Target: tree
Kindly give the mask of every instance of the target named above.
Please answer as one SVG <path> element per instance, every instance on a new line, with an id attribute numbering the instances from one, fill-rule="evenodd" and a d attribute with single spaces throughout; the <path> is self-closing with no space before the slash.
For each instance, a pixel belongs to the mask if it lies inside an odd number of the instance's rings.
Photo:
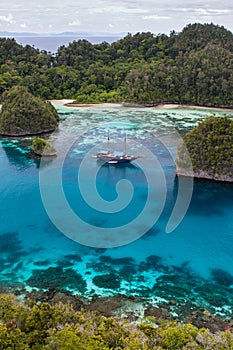
<path id="1" fill-rule="evenodd" d="M 24 87 L 16 86 L 3 94 L 3 98 L 2 111 L 0 115 L 0 133 L 3 135 L 11 135 L 18 136 L 34 134 L 53 131 L 58 125 L 59 118 L 55 108 L 48 102 L 34 96 Z"/>
<path id="2" fill-rule="evenodd" d="M 191 132 L 187 133 L 183 140 L 184 142 L 179 146 L 178 150 L 177 165 L 178 173 L 184 175 L 188 173 L 190 176 L 190 165 L 187 160 L 191 159 L 194 176 L 201 177 L 207 177 L 218 180 L 231 179 L 233 180 L 233 168 L 232 164 L 233 154 L 233 122 L 230 118 L 224 117 L 208 117 L 195 128 Z"/>

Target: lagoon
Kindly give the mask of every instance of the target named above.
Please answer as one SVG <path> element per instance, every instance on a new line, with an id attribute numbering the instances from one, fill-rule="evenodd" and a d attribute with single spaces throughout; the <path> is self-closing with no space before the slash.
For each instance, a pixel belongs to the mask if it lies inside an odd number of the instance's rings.
<path id="1" fill-rule="evenodd" d="M 179 192 L 179 184 L 175 174 L 175 157 L 179 138 L 194 127 L 201 119 L 213 114 L 233 116 L 233 112 L 229 110 L 205 109 L 188 107 L 163 109 L 149 108 L 71 108 L 55 104 L 61 118 L 59 129 L 49 136 L 58 151 L 58 158 L 41 161 L 31 155 L 30 138 L 14 139 L 1 139 L 0 157 L 1 193 L 0 259 L 1 269 L 1 289 L 25 290 L 54 288 L 59 291 L 68 290 L 82 295 L 87 298 L 120 294 L 142 297 L 154 305 L 174 299 L 177 309 L 185 303 L 193 303 L 212 312 L 230 316 L 233 303 L 233 184 L 194 180 L 191 201 L 183 218 L 171 233 L 166 233 L 166 228 Z M 110 143 L 114 151 L 121 152 L 123 148 L 123 140 L 126 134 L 128 151 L 140 154 L 146 158 L 146 162 L 124 167 L 99 166 L 91 156 L 97 150 L 106 149 L 108 129 L 110 133 Z M 140 215 L 147 204 L 150 189 L 153 195 L 150 199 L 154 204 L 143 218 L 145 225 L 154 217 L 155 221 L 144 234 L 141 226 L 134 227 L 128 233 L 127 225 Z M 62 191 L 73 214 L 66 211 L 67 207 L 60 200 L 57 183 L 61 171 Z M 97 192 L 104 201 L 105 205 L 99 209 L 100 199 L 88 204 L 94 197 L 93 188 L 89 185 L 95 180 Z M 117 202 L 117 188 L 122 202 L 122 210 L 117 211 L 113 204 L 111 212 L 107 212 L 113 201 Z M 102 239 L 99 227 L 107 233 L 107 239 Z M 116 235 L 115 230 L 123 226 L 127 229 Z M 93 226 L 99 239 L 93 242 Z M 84 175 L 79 183 L 79 176 L 85 163 Z M 122 179 L 127 180 L 120 188 L 116 187 Z M 77 224 L 72 214 L 81 219 Z M 86 224 L 91 225 L 91 229 L 84 230 Z M 45 192 L 49 193 L 50 198 L 46 198 Z M 132 189 L 132 199 L 128 196 Z M 114 232 L 112 240 L 109 232 Z M 186 183 L 188 189 L 192 184 Z"/>

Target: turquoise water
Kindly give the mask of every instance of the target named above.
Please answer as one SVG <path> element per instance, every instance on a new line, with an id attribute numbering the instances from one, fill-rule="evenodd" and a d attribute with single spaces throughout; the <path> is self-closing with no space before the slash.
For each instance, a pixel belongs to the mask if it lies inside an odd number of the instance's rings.
<path id="1" fill-rule="evenodd" d="M 1 139 L 0 155 L 1 197 L 0 255 L 1 273 L 0 288 L 9 286 L 15 289 L 50 288 L 73 291 L 88 297 L 99 295 L 114 295 L 119 293 L 144 297 L 154 304 L 172 299 L 192 302 L 225 314 L 230 314 L 233 303 L 233 185 L 206 181 L 195 181 L 191 202 L 183 219 L 173 232 L 166 234 L 166 226 L 178 195 L 178 182 L 175 176 L 174 159 L 177 147 L 177 132 L 182 135 L 196 125 L 199 120 L 211 114 L 233 116 L 230 111 L 223 111 L 185 108 L 174 109 L 78 108 L 57 107 L 61 117 L 60 128 L 49 137 L 55 144 L 58 151 L 57 159 L 48 159 L 40 165 L 40 160 L 32 157 L 30 147 L 31 139 Z M 58 223 L 53 220 L 55 214 L 58 222 L 63 222 L 66 211 L 58 200 L 56 183 L 60 164 L 64 161 L 62 168 L 62 186 L 66 198 L 75 215 L 96 228 L 113 229 L 126 225 L 139 215 L 146 206 L 148 195 L 148 181 L 145 171 L 152 175 L 152 188 L 154 195 L 151 216 L 161 212 L 153 226 L 142 236 L 139 227 L 135 229 L 133 242 L 108 249 L 104 245 L 88 246 L 88 232 L 81 232 L 87 236 L 86 245 L 81 244 L 69 238 L 60 231 Z M 141 163 L 125 167 L 103 166 L 99 169 L 96 160 L 87 155 L 95 146 L 105 150 L 108 129 L 111 137 L 111 148 L 120 153 L 123 148 L 123 139 L 126 132 L 129 150 L 141 155 L 144 146 L 157 159 L 157 168 L 153 169 L 155 163 L 153 157 L 140 168 Z M 82 196 L 78 177 L 83 159 L 87 159 L 85 177 L 81 180 L 89 196 L 93 196 L 90 182 L 96 171 L 96 186 L 101 198 L 109 202 L 116 200 L 117 196 L 116 186 L 120 180 L 125 179 L 130 181 L 134 188 L 133 195 L 127 206 L 119 212 L 105 213 L 92 207 Z M 40 190 L 41 172 L 49 174 L 44 189 L 52 195 L 54 213 L 50 213 L 42 200 Z M 160 184 L 167 185 L 163 206 L 161 204 L 163 196 Z M 84 227 L 75 225 L 76 240 Z M 128 198 L 129 189 L 123 187 L 123 201 Z M 76 135 L 75 141 L 68 145 L 67 136 Z M 125 235 L 132 234 L 125 229 Z M 146 215 L 144 225 L 148 224 Z M 64 151 L 67 145 L 70 151 Z"/>

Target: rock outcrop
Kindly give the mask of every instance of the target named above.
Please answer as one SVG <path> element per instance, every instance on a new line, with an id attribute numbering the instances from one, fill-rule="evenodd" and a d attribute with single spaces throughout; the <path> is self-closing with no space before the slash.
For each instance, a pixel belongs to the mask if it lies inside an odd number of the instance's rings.
<path id="1" fill-rule="evenodd" d="M 57 153 L 56 152 L 55 148 L 47 141 L 41 138 L 38 137 L 34 139 L 32 143 L 32 149 L 33 151 L 36 155 L 49 157 L 52 156 L 56 156 Z"/>
<path id="2" fill-rule="evenodd" d="M 3 94 L 2 110 L 0 113 L 0 134 L 8 136 L 17 136 L 34 135 L 53 131 L 58 127 L 59 117 L 55 108 L 50 103 L 32 95 L 25 87 L 19 86 L 15 86 Z"/>
<path id="3" fill-rule="evenodd" d="M 226 117 L 208 117 L 184 137 L 183 142 L 178 148 L 178 154 L 176 162 L 177 168 L 177 175 L 188 176 L 219 181 L 233 182 L 233 120 Z"/>

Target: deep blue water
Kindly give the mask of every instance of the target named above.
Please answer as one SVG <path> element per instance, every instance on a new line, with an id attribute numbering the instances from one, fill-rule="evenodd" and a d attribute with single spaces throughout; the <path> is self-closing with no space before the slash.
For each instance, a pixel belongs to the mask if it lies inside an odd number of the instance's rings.
<path id="1" fill-rule="evenodd" d="M 30 154 L 31 138 L 19 139 L 1 139 L 0 149 L 1 207 L 0 245 L 1 285 L 11 285 L 16 289 L 24 286 L 28 289 L 54 287 L 58 290 L 70 290 L 88 297 L 95 295 L 113 295 L 118 293 L 142 296 L 155 303 L 161 300 L 179 299 L 192 301 L 226 314 L 232 309 L 233 301 L 233 185 L 207 181 L 194 181 L 194 185 L 191 202 L 181 223 L 170 233 L 166 233 L 166 228 L 179 192 L 179 184 L 175 174 L 174 160 L 177 147 L 177 134 L 182 135 L 196 125 L 198 121 L 210 114 L 232 114 L 228 111 L 193 109 L 160 109 L 89 108 L 83 109 L 57 106 L 61 117 L 60 127 L 50 138 L 58 150 L 58 156 L 54 159 L 47 159 L 41 162 Z M 107 130 L 110 130 L 111 148 L 120 153 L 123 147 L 123 139 L 126 132 L 128 151 L 144 156 L 133 165 L 124 167 L 101 166 L 90 156 L 95 153 L 95 148 L 101 150 L 106 149 Z M 127 183 L 122 183 L 118 189 L 121 211 L 110 205 L 113 201 L 117 202 L 117 184 L 123 179 L 130 181 L 133 188 Z M 188 194 L 192 183 L 187 180 L 183 187 L 183 203 Z M 145 208 L 141 221 L 135 226 L 128 226 Z M 105 202 L 101 208 L 99 198 L 95 196 L 93 182 L 99 195 Z M 61 199 L 60 186 L 68 204 L 68 209 Z M 103 237 L 99 227 L 107 236 Z M 75 221 L 78 216 L 83 222 Z M 124 245 L 129 238 L 132 242 Z M 87 197 L 83 198 L 83 190 Z"/>

